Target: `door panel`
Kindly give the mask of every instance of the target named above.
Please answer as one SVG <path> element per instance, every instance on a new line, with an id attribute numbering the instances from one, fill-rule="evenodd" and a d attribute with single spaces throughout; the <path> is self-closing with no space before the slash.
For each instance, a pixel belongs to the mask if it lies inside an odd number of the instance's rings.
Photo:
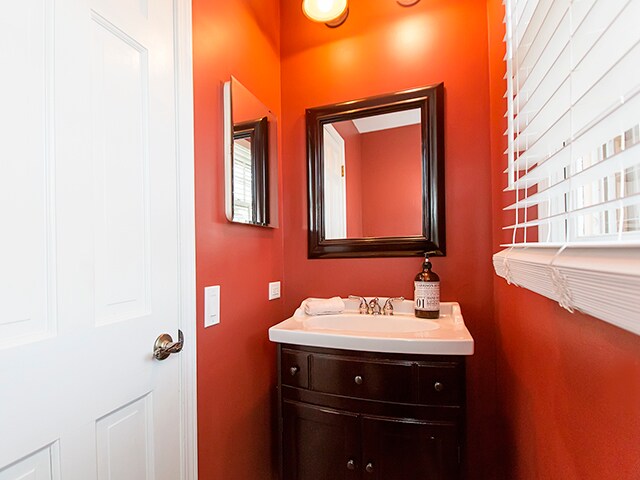
<path id="1" fill-rule="evenodd" d="M 0 472 L 0 480 L 60 480 L 59 469 L 59 449 L 57 443 L 48 446 L 29 455 Z"/>
<path id="2" fill-rule="evenodd" d="M 127 479 L 155 479 L 153 462 L 146 452 L 154 450 L 154 444 L 152 424 L 152 411 L 151 394 L 142 398 L 103 417 L 96 422 L 96 443 L 98 480 Z"/>
<path id="3" fill-rule="evenodd" d="M 147 52 L 145 48 L 104 18 L 94 13 L 92 17 L 92 148 L 94 194 L 96 211 L 94 222 L 96 271 L 96 319 L 99 325 L 149 313 L 150 274 L 149 269 L 149 200 L 147 195 L 149 180 L 149 155 L 146 135 L 148 114 L 147 100 L 149 96 Z"/>
<path id="4" fill-rule="evenodd" d="M 0 317 L 0 348 L 34 341 L 56 333 L 55 302 L 55 251 L 50 241 L 54 227 L 53 211 L 48 204 L 54 186 L 51 180 L 54 168 L 54 159 L 52 154 L 53 134 L 49 96 L 52 79 L 53 14 L 50 2 L 42 0 L 26 0 L 3 6 L 3 13 L 0 17 L 0 64 L 3 68 L 0 92 L 0 104 L 4 113 L 0 113 L 0 205 L 20 206 L 20 208 L 2 209 L 2 236 L 0 254 L 0 303 L 2 310 Z"/>

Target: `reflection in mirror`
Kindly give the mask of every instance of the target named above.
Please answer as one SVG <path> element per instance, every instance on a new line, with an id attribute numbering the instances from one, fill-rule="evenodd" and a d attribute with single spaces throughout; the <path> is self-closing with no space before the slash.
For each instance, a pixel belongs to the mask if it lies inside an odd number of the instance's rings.
<path id="1" fill-rule="evenodd" d="M 224 85 L 225 167 L 225 207 L 227 219 L 233 222 L 272 227 L 277 226 L 277 151 L 276 144 L 277 132 L 275 115 L 243 85 L 233 77 Z"/>
<path id="2" fill-rule="evenodd" d="M 309 258 L 412 256 L 432 252 L 436 255 L 445 255 L 444 158 L 444 85 L 438 85 L 308 109 L 306 113 L 309 178 Z"/>
<path id="3" fill-rule="evenodd" d="M 256 120 L 247 122 L 234 124 L 233 142 L 232 189 L 233 220 L 242 223 L 249 223 L 261 225 L 269 223 L 269 216 L 268 205 L 269 201 L 267 160 L 268 156 L 268 120 L 266 116 Z"/>
<path id="4" fill-rule="evenodd" d="M 326 239 L 336 239 L 370 237 L 392 237 L 419 236 L 422 231 L 422 178 L 420 109 L 413 109 L 405 111 L 374 115 L 324 124 L 324 189 L 325 203 L 324 222 Z"/>

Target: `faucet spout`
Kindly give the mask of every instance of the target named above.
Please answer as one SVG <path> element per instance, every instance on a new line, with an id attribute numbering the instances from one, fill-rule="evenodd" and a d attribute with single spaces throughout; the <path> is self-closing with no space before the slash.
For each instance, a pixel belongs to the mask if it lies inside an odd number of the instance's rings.
<path id="1" fill-rule="evenodd" d="M 382 312 L 381 306 L 380 306 L 378 297 L 376 297 L 371 300 L 370 301 L 368 307 L 368 313 L 374 315 L 380 315 Z"/>

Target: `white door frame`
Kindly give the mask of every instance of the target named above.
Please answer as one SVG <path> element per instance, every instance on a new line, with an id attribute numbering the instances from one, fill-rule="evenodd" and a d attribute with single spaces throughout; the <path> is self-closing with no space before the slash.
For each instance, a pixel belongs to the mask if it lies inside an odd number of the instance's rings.
<path id="1" fill-rule="evenodd" d="M 325 231 L 323 232 L 325 239 L 334 239 L 347 238 L 347 217 L 346 194 L 346 161 L 345 140 L 333 125 L 325 123 L 323 140 L 324 144 L 323 151 L 332 151 L 338 155 L 338 159 L 342 169 L 340 181 L 339 191 L 332 191 L 332 183 L 327 182 L 327 162 L 325 157 L 323 174 L 325 179 L 324 185 L 325 205 Z M 336 194 L 342 199 L 339 211 L 339 216 L 334 215 L 327 219 L 328 212 L 329 197 L 335 198 Z M 330 172 L 331 176 L 336 172 Z"/>
<path id="2" fill-rule="evenodd" d="M 174 36 L 176 95 L 176 124 L 177 142 L 176 149 L 178 169 L 178 225 L 179 263 L 179 327 L 185 334 L 185 347 L 181 353 L 180 391 L 181 410 L 183 417 L 181 423 L 182 448 L 181 457 L 181 480 L 196 480 L 198 476 L 197 431 L 197 405 L 196 330 L 195 234 L 194 145 L 193 103 L 192 7 L 191 0 L 174 0 L 175 15 Z"/>

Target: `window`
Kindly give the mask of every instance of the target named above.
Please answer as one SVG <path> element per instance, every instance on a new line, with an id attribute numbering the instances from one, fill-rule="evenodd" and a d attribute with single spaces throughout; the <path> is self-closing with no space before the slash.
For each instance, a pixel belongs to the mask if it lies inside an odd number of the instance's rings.
<path id="1" fill-rule="evenodd" d="M 230 219 L 235 222 L 265 226 L 269 225 L 268 163 L 268 116 L 255 120 L 234 124 L 230 186 L 231 190 L 232 208 Z"/>
<path id="2" fill-rule="evenodd" d="M 251 137 L 234 139 L 233 158 L 233 201 L 234 215 L 239 222 L 249 223 L 252 221 L 253 201 L 253 168 L 251 158 Z"/>
<path id="3" fill-rule="evenodd" d="M 513 202 L 504 208 L 512 215 L 512 222 L 506 226 L 512 240 L 494 258 L 495 272 L 508 281 L 554 299 L 570 311 L 578 309 L 640 335 L 640 30 L 635 19 L 640 18 L 640 0 L 506 0 L 506 38 L 508 144 L 507 189 L 513 196 Z"/>

